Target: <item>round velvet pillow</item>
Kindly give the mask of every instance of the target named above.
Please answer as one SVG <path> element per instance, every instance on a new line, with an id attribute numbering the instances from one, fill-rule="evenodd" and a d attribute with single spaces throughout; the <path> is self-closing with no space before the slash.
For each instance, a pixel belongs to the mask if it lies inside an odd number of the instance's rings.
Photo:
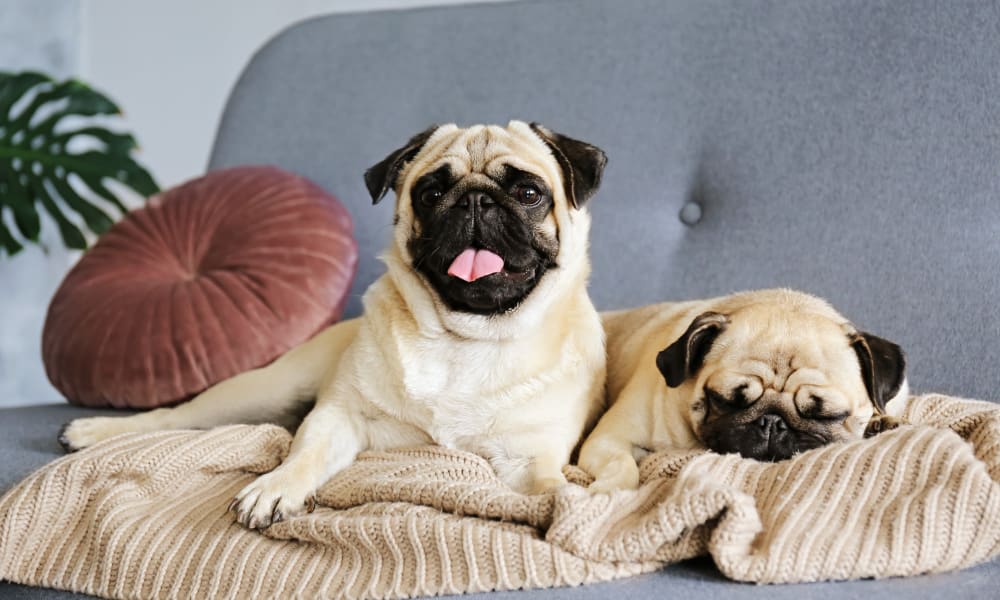
<path id="1" fill-rule="evenodd" d="M 235 374 L 266 364 L 339 318 L 354 276 L 358 256 L 351 219 L 345 208 L 333 197 L 304 178 L 273 167 L 252 166 L 216 171 L 153 197 L 145 207 L 132 212 L 106 232 L 69 272 L 50 303 L 43 334 L 43 358 L 50 381 L 71 403 L 88 406 L 150 408 L 177 403 Z"/>

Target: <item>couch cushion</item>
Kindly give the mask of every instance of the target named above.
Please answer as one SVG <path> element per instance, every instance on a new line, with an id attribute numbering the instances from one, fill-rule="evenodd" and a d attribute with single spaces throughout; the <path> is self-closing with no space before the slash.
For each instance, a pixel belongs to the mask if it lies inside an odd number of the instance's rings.
<path id="1" fill-rule="evenodd" d="M 0 409 L 0 495 L 33 471 L 47 463 L 65 454 L 57 440 L 61 426 L 72 419 L 93 416 L 131 414 L 126 412 L 83 408 L 54 404 Z"/>
<path id="2" fill-rule="evenodd" d="M 43 356 L 50 381 L 73 403 L 82 405 L 148 408 L 179 402 L 217 382 L 270 361 L 339 318 L 353 277 L 357 256 L 350 216 L 334 197 L 302 177 L 271 167 L 239 167 L 209 174 L 158 195 L 111 228 L 68 274 L 50 304 L 43 335 Z"/>
<path id="3" fill-rule="evenodd" d="M 101 410 L 80 408 L 63 405 L 46 405 L 0 409 L 0 496 L 31 472 L 65 454 L 56 439 L 62 424 L 75 418 L 90 416 L 129 414 L 119 411 Z M 0 598 L 7 600 L 84 600 L 97 597 L 55 590 L 23 586 L 0 581 Z M 11 550 L 0 547 L 0 552 Z"/>
<path id="4" fill-rule="evenodd" d="M 556 0 L 325 17 L 301 23 L 275 38 L 248 64 L 227 106 L 212 158 L 213 168 L 260 160 L 296 169 L 338 192 L 355 217 L 362 257 L 348 314 L 358 314 L 360 293 L 383 270 L 375 257 L 389 238 L 392 201 L 372 208 L 362 181 L 363 170 L 432 122 L 505 122 L 512 117 L 538 121 L 602 147 L 610 156 L 602 188 L 592 202 L 592 294 L 599 309 L 678 299 L 700 298 L 743 289 L 788 286 L 822 295 L 860 327 L 898 342 L 908 351 L 911 381 L 918 390 L 938 390 L 982 398 L 997 398 L 998 376 L 981 361 L 998 354 L 1000 315 L 993 300 L 1000 295 L 1000 114 L 997 110 L 1000 14 L 992 0 L 973 0 L 956 5 L 929 0 L 878 2 L 791 0 L 772 2 L 681 0 Z"/>

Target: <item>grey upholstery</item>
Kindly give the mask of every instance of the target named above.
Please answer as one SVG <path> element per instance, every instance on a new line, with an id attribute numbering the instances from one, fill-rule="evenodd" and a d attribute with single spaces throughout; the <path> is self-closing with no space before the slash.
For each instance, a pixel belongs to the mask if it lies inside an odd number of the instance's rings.
<path id="1" fill-rule="evenodd" d="M 535 120 L 603 147 L 611 157 L 602 191 L 592 202 L 592 294 L 601 309 L 780 285 L 800 288 L 826 297 L 861 327 L 899 342 L 907 352 L 913 388 L 998 400 L 996 365 L 1000 342 L 1000 104 L 1000 9 L 994 1 L 692 0 L 551 0 L 318 18 L 295 26 L 268 43 L 250 62 L 225 109 L 210 167 L 269 162 L 308 176 L 342 198 L 353 214 L 361 251 L 360 269 L 348 311 L 357 315 L 362 291 L 382 270 L 375 257 L 389 238 L 392 201 L 372 207 L 361 177 L 363 171 L 431 122 L 505 122 L 511 118 Z M 803 597 L 993 597 L 1000 584 L 998 561 L 963 572 L 910 579 L 758 588 L 724 581 L 704 560 L 630 580 L 591 587 L 488 597 Z M 56 452 L 51 440 L 65 414 L 0 411 L 0 486 Z"/>
<path id="2" fill-rule="evenodd" d="M 59 431 L 63 423 L 78 417 L 129 413 L 119 411 L 86 409 L 62 405 L 46 405 L 42 406 L 0 409 L 0 495 L 33 471 L 64 454 L 57 441 Z M 0 581 L 0 599 L 7 600 L 36 599 L 47 600 L 80 599 L 92 597 L 49 589 L 26 587 Z"/>
<path id="3" fill-rule="evenodd" d="M 549 1 L 327 17 L 303 23 L 278 36 L 258 53 L 235 88 L 221 124 L 211 167 L 274 162 L 318 181 L 348 204 L 356 222 L 362 257 L 349 311 L 358 313 L 360 294 L 382 269 L 375 257 L 389 236 L 392 201 L 371 208 L 361 172 L 431 122 L 506 122 L 510 117 L 535 120 L 603 147 L 610 157 L 603 188 L 593 200 L 592 295 L 601 309 L 771 286 L 793 286 L 824 296 L 861 327 L 899 342 L 908 352 L 914 387 L 996 399 L 998 377 L 982 363 L 996 361 L 1000 318 L 995 299 L 1000 295 L 1000 76 L 1000 10 L 995 2 L 904 0 L 890 2 L 698 0 L 557 0 Z M 701 205 L 702 220 L 689 227 L 678 216 L 688 201 Z"/>

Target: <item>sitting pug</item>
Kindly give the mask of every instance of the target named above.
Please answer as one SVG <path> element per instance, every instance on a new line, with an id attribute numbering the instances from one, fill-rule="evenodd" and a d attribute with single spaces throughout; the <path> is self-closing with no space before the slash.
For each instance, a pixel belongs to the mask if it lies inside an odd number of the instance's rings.
<path id="1" fill-rule="evenodd" d="M 598 492 L 637 487 L 639 475 L 637 461 L 651 451 L 667 448 L 704 448 L 765 461 L 782 460 L 806 450 L 842 440 L 854 440 L 894 426 L 895 420 L 887 415 L 887 404 L 902 405 L 909 391 L 904 376 L 904 356 L 897 344 L 858 330 L 821 299 L 795 291 L 778 289 L 742 293 L 710 300 L 661 304 L 604 315 L 608 355 L 607 393 L 614 403 L 583 444 L 578 464 L 596 478 L 590 489 Z"/>
<path id="2" fill-rule="evenodd" d="M 298 429 L 285 462 L 245 487 L 232 503 L 239 523 L 258 529 L 304 510 L 321 484 L 351 463 L 359 452 L 434 443 L 486 456 L 505 483 L 522 492 L 540 492 L 565 483 L 561 468 L 603 407 L 605 360 L 601 322 L 587 294 L 589 215 L 585 205 L 599 186 L 606 157 L 600 149 L 536 125 L 513 120 L 506 127 L 445 125 L 422 132 L 365 173 L 367 187 L 376 203 L 392 188 L 396 193 L 392 240 L 383 256 L 388 272 L 370 286 L 364 295 L 364 316 L 332 326 L 270 364 L 219 383 L 184 405 L 123 418 L 87 418 L 68 423 L 59 440 L 72 451 L 121 433 L 174 428 L 204 428 L 235 422 L 289 422 L 305 406 L 311 409 Z"/>

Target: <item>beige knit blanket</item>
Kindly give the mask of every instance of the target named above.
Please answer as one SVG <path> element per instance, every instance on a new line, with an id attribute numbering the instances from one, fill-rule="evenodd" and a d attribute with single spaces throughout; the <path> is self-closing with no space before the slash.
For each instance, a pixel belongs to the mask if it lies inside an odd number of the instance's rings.
<path id="1" fill-rule="evenodd" d="M 828 446 L 773 465 L 708 453 L 659 453 L 642 462 L 642 486 L 638 491 L 592 496 L 576 485 L 545 496 L 521 496 L 501 487 L 487 462 L 477 456 L 436 447 L 361 455 L 356 464 L 323 487 L 317 512 L 274 525 L 262 535 L 237 526 L 225 508 L 234 494 L 257 474 L 275 468 L 289 448 L 290 434 L 274 426 L 231 426 L 204 432 L 186 431 L 122 436 L 43 467 L 0 499 L 0 579 L 84 592 L 111 598 L 196 598 L 309 597 L 395 598 L 502 589 L 549 587 L 602 581 L 648 571 L 682 559 L 710 553 L 724 575 L 742 581 L 791 582 L 907 575 L 963 568 L 996 556 L 1000 547 L 1000 406 L 931 394 L 913 399 L 905 417 L 915 424 L 860 442 Z M 567 468 L 571 481 L 584 482 L 581 471 Z"/>

